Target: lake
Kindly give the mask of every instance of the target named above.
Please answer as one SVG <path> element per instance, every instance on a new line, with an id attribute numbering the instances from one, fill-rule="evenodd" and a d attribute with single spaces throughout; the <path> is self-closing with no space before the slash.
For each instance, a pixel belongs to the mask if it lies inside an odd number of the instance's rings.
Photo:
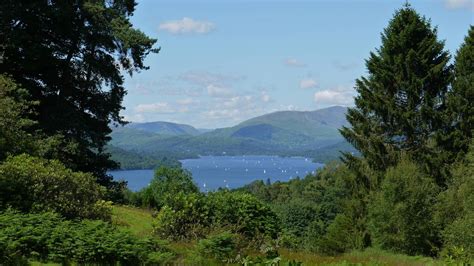
<path id="1" fill-rule="evenodd" d="M 287 181 L 296 177 L 303 177 L 308 174 L 323 166 L 323 164 L 313 162 L 309 159 L 301 157 L 256 156 L 203 156 L 197 159 L 191 159 L 181 160 L 182 166 L 192 173 L 194 181 L 202 191 L 209 191 L 218 189 L 219 187 L 226 188 L 238 188 L 257 180 L 261 180 L 265 181 L 269 178 L 272 183 L 276 181 Z M 150 170 L 131 170 L 109 171 L 115 180 L 124 180 L 128 182 L 128 186 L 131 190 L 136 191 L 148 185 L 153 177 L 154 171 Z"/>

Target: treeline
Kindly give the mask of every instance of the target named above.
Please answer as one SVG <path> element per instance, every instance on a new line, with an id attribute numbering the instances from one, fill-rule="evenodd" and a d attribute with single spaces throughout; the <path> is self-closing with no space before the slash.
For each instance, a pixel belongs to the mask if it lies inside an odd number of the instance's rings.
<path id="1" fill-rule="evenodd" d="M 159 152 L 154 154 L 144 153 L 129 151 L 113 146 L 108 145 L 105 150 L 111 154 L 111 159 L 119 164 L 120 169 L 153 169 L 158 168 L 163 166 L 172 168 L 181 167 L 181 162 L 176 158 L 180 158 L 176 155 L 168 154 L 169 155 L 160 154 Z"/>

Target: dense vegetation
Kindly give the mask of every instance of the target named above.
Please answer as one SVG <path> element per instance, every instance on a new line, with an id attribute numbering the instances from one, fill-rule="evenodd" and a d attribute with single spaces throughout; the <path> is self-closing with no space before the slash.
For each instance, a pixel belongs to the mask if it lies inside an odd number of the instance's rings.
<path id="1" fill-rule="evenodd" d="M 296 265 L 316 263 L 316 256 L 364 257 L 380 254 L 388 260 L 410 261 L 412 255 L 431 257 L 446 263 L 472 263 L 474 259 L 474 144 L 473 137 L 474 29 L 472 25 L 451 66 L 450 57 L 429 21 L 407 5 L 396 12 L 382 35 L 382 45 L 367 60 L 368 75 L 357 80 L 356 87 L 358 94 L 354 107 L 348 110 L 347 117 L 350 124 L 341 129 L 341 134 L 358 150 L 359 154 L 345 153 L 342 161 L 330 163 L 313 175 L 287 182 L 265 183 L 259 181 L 233 191 L 225 190 L 203 193 L 194 184 L 190 173 L 178 167 L 160 167 L 150 185 L 137 192 L 126 190 L 126 184 L 114 182 L 106 175 L 106 170 L 115 167 L 105 149 L 111 122 L 122 123 L 119 113 L 125 92 L 120 69 L 130 72 L 146 69 L 142 61 L 148 53 L 158 51 L 152 47 L 155 41 L 132 27 L 129 19 L 135 7 L 134 0 L 118 1 L 29 2 L 8 0 L 0 2 L 0 234 L 0 264 L 21 265 L 35 261 L 68 264 L 149 265 L 170 263 L 211 265 L 225 263 L 251 265 Z M 249 128 L 235 132 L 241 135 L 253 134 L 254 124 Z M 210 141 L 225 139 L 208 137 Z M 428 258 L 422 262 L 434 262 Z"/>

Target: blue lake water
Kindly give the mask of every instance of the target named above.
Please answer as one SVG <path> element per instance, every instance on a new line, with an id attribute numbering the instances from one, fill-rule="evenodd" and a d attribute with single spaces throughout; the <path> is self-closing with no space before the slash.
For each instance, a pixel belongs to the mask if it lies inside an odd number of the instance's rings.
<path id="1" fill-rule="evenodd" d="M 313 162 L 309 159 L 300 157 L 255 156 L 203 156 L 197 159 L 191 159 L 181 160 L 182 166 L 192 173 L 194 181 L 202 191 L 209 191 L 214 190 L 220 187 L 237 188 L 245 185 L 257 180 L 261 180 L 265 181 L 269 178 L 272 183 L 276 181 L 287 181 L 296 177 L 303 177 L 308 174 L 323 166 L 323 164 Z M 148 185 L 153 177 L 153 170 L 121 170 L 119 171 L 109 171 L 115 180 L 124 180 L 128 182 L 128 186 L 131 190 L 136 191 Z"/>

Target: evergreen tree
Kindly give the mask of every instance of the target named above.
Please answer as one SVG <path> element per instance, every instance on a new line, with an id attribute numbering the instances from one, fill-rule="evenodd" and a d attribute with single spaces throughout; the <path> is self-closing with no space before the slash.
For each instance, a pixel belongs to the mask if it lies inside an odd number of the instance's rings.
<path id="1" fill-rule="evenodd" d="M 454 72 L 455 76 L 452 86 L 452 90 L 449 92 L 447 100 L 446 120 L 449 121 L 446 131 L 442 131 L 438 136 L 438 142 L 444 149 L 450 152 L 449 163 L 457 159 L 461 160 L 468 150 L 470 142 L 473 136 L 474 124 L 474 26 L 471 26 L 463 44 L 457 52 Z"/>
<path id="2" fill-rule="evenodd" d="M 372 169 L 382 171 L 395 164 L 398 160 L 398 151 L 403 151 L 411 155 L 422 163 L 430 164 L 434 153 L 431 142 L 432 136 L 443 124 L 443 118 L 440 112 L 445 107 L 444 100 L 451 78 L 451 68 L 448 64 L 449 58 L 448 52 L 444 50 L 444 42 L 437 40 L 437 29 L 432 27 L 429 21 L 420 15 L 407 4 L 402 9 L 398 10 L 381 36 L 382 45 L 375 53 L 371 53 L 366 65 L 369 75 L 356 80 L 355 88 L 359 94 L 355 99 L 356 107 L 348 109 L 347 118 L 352 127 L 344 127 L 341 131 L 342 135 L 359 150 Z M 344 154 L 344 161 L 351 166 L 359 164 L 358 159 L 349 154 Z"/>
<path id="3" fill-rule="evenodd" d="M 124 79 L 121 70 L 131 73 L 147 68 L 143 62 L 146 55 L 159 50 L 152 48 L 156 41 L 133 27 L 129 19 L 133 14 L 136 4 L 134 0 L 81 0 L 59 1 L 29 1 L 5 0 L 0 2 L 0 73 L 7 73 L 24 88 L 28 90 L 33 100 L 40 102 L 36 110 L 39 129 L 48 136 L 61 136 L 57 152 L 52 153 L 69 167 L 75 170 L 91 172 L 97 176 L 102 184 L 107 184 L 110 178 L 106 176 L 106 169 L 116 166 L 103 149 L 109 139 L 108 135 L 111 131 L 109 125 L 113 123 L 124 123 L 119 113 L 122 108 L 122 100 L 126 92 L 123 86 Z"/>

